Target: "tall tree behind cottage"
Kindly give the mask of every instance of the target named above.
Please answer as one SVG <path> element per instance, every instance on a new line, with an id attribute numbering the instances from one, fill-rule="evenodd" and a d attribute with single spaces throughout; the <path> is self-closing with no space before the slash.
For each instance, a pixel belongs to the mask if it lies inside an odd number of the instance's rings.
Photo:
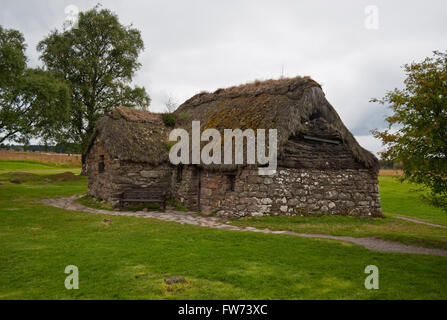
<path id="1" fill-rule="evenodd" d="M 120 23 L 116 14 L 107 9 L 102 9 L 98 5 L 92 9 L 79 14 L 77 25 L 60 32 L 56 30 L 51 32 L 47 37 L 38 44 L 37 49 L 41 53 L 40 58 L 44 63 L 45 67 L 63 77 L 70 84 L 71 94 L 70 120 L 65 130 L 59 133 L 58 140 L 77 145 L 77 152 L 82 153 L 83 173 L 85 175 L 85 153 L 96 122 L 102 115 L 117 106 L 123 106 L 136 107 L 145 109 L 150 105 L 150 99 L 144 87 L 130 86 L 133 77 L 141 65 L 138 61 L 138 55 L 145 48 L 139 31 L 131 26 L 125 26 Z"/>
<path id="2" fill-rule="evenodd" d="M 65 82 L 50 72 L 37 68 L 28 68 L 27 63 L 27 58 L 25 54 L 26 45 L 23 35 L 17 30 L 0 27 L 0 143 L 13 141 L 25 143 L 32 137 L 41 137 L 46 143 L 54 132 L 60 132 L 68 113 L 69 91 Z"/>

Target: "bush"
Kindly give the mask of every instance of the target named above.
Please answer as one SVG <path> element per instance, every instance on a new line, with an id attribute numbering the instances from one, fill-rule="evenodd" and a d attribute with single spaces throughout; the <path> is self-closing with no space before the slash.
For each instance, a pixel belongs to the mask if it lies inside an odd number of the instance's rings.
<path id="1" fill-rule="evenodd" d="M 427 196 L 423 196 L 423 198 L 431 204 L 442 209 L 447 212 L 447 199 L 444 197 L 432 192 L 428 195 Z"/>
<path id="2" fill-rule="evenodd" d="M 163 116 L 163 120 L 166 125 L 169 126 L 174 126 L 176 122 L 176 121 L 175 117 L 171 114 L 164 114 Z"/>

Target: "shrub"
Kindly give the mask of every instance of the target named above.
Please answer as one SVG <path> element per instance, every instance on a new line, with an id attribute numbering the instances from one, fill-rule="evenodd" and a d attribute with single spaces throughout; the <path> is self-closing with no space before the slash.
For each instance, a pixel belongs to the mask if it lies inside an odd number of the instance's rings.
<path id="1" fill-rule="evenodd" d="M 176 121 L 175 117 L 171 114 L 164 114 L 163 116 L 163 120 L 166 125 L 169 126 L 174 126 L 176 122 Z"/>

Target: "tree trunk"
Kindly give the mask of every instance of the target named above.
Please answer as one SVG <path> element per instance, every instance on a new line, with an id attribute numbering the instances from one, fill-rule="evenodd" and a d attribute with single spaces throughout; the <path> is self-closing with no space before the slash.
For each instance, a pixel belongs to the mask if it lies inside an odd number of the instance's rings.
<path id="1" fill-rule="evenodd" d="M 87 176 L 87 171 L 86 158 L 86 154 L 83 153 L 81 157 L 82 167 L 80 175 L 83 176 Z"/>

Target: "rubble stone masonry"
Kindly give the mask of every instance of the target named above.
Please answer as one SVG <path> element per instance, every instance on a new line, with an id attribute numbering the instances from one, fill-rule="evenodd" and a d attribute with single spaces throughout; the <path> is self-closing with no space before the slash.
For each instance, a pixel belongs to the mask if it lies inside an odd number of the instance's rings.
<path id="1" fill-rule="evenodd" d="M 324 170 L 279 168 L 276 174 L 271 176 L 259 176 L 257 170 L 243 170 L 235 176 L 234 192 L 230 190 L 230 178 L 224 174 L 212 172 L 206 172 L 202 174 L 201 191 L 201 208 L 204 213 L 209 213 L 214 210 L 218 215 L 238 217 L 249 216 L 280 215 L 294 215 L 331 214 L 365 216 L 382 216 L 381 209 L 379 191 L 377 184 L 377 175 L 367 170 L 362 169 Z"/>

